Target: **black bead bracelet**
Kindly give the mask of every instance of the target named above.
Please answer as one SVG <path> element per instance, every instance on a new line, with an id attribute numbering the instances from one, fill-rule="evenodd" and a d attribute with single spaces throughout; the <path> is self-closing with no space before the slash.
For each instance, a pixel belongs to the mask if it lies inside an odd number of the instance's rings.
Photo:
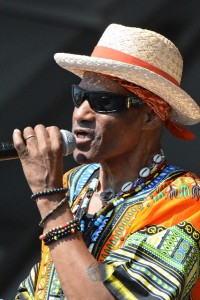
<path id="1" fill-rule="evenodd" d="M 75 219 L 70 221 L 65 224 L 62 225 L 55 228 L 50 229 L 46 234 L 42 234 L 40 237 L 41 240 L 43 240 L 45 245 L 49 245 L 65 237 L 72 235 L 78 231 L 80 231 L 80 228 L 79 219 L 75 218 Z"/>
<path id="2" fill-rule="evenodd" d="M 38 197 L 42 196 L 46 196 L 59 193 L 66 192 L 67 192 L 68 189 L 62 187 L 62 188 L 49 189 L 47 190 L 42 191 L 35 193 L 32 194 L 31 197 L 32 200 L 36 200 Z"/>

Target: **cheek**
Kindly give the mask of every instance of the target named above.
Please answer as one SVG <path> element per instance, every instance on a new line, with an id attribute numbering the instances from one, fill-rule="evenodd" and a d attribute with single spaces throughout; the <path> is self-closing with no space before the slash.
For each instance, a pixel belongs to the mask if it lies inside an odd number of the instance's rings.
<path id="1" fill-rule="evenodd" d="M 117 115 L 108 116 L 107 117 L 106 121 L 104 120 L 105 121 L 101 123 L 99 121 L 99 130 L 96 131 L 101 133 L 102 141 L 104 142 L 109 142 L 110 144 L 123 142 L 121 146 L 123 147 L 123 143 L 130 143 L 131 140 L 137 139 L 140 135 L 142 128 L 142 122 L 141 118 L 139 118 L 137 111 L 127 111 L 120 115 L 116 114 Z"/>
<path id="2" fill-rule="evenodd" d="M 111 135 L 110 137 L 113 142 L 113 148 L 117 147 L 121 148 L 120 150 L 125 152 L 134 149 L 138 143 L 140 139 L 140 137 L 142 133 L 142 124 L 141 119 L 140 119 L 136 117 L 136 115 L 134 119 L 134 113 L 133 116 L 127 115 L 127 117 L 122 119 L 124 120 L 123 121 L 116 123 L 116 126 L 112 128 L 110 133 Z"/>
<path id="3" fill-rule="evenodd" d="M 108 155 L 115 156 L 123 153 L 128 152 L 134 149 L 138 142 L 140 137 L 140 125 L 134 122 L 132 118 L 126 118 L 128 119 L 122 121 L 118 119 L 117 121 L 113 122 L 109 122 L 109 124 L 108 125 L 103 127 L 102 130 L 101 140 L 96 140 L 97 144 L 97 148 L 102 155 Z M 99 150 L 98 148 L 99 145 Z"/>

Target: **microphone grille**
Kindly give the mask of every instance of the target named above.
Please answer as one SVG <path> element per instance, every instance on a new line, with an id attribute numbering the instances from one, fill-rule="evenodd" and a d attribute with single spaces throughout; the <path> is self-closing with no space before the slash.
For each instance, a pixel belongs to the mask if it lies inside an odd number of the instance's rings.
<path id="1" fill-rule="evenodd" d="M 60 131 L 61 133 L 63 145 L 63 155 L 66 156 L 72 153 L 74 150 L 76 146 L 75 139 L 74 135 L 70 132 L 66 130 L 62 129 Z"/>

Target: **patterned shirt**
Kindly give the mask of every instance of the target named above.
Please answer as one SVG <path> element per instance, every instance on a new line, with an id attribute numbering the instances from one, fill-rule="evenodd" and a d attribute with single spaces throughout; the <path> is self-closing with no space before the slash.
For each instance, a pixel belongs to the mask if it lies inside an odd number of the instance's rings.
<path id="1" fill-rule="evenodd" d="M 102 279 L 105 285 L 116 298 L 122 300 L 131 300 L 135 299 L 146 300 L 160 300 L 191 299 L 196 300 L 200 299 L 200 210 L 200 179 L 194 174 L 185 171 L 175 166 L 167 165 L 163 171 L 152 181 L 136 194 L 129 197 L 123 202 L 118 201 L 113 205 L 108 204 L 99 211 L 94 217 L 83 237 L 89 251 L 99 261 L 102 274 Z M 41 262 L 34 267 L 26 280 L 21 283 L 16 299 L 36 300 L 43 299 L 51 300 L 60 299 L 65 299 L 58 278 L 56 271 L 47 246 L 42 245 L 42 255 Z M 73 209 L 77 204 L 80 198 L 84 194 L 92 176 L 98 172 L 99 164 L 78 166 L 64 175 L 64 185 L 70 189 L 70 205 Z M 95 224 L 100 215 L 104 216 L 97 227 Z"/>

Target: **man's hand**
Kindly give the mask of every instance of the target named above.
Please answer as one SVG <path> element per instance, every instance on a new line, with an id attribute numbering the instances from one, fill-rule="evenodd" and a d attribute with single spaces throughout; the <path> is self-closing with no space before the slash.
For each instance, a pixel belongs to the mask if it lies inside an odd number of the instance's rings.
<path id="1" fill-rule="evenodd" d="M 33 193 L 47 189 L 62 187 L 63 166 L 62 145 L 62 141 L 60 132 L 59 128 L 54 126 L 45 128 L 43 125 L 37 125 L 34 129 L 31 127 L 26 127 L 23 132 L 23 137 L 21 131 L 15 128 L 13 135 L 13 140 L 14 146 L 17 151 L 22 164 L 23 170 L 29 185 Z"/>

